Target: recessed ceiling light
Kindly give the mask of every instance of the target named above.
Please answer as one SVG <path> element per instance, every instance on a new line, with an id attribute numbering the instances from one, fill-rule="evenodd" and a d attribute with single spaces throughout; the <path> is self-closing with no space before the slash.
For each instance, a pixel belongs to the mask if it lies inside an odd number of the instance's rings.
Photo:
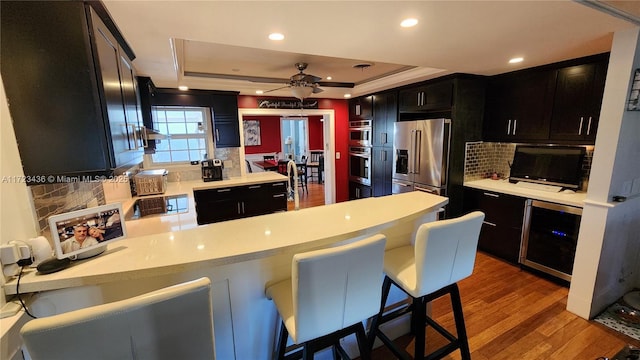
<path id="1" fill-rule="evenodd" d="M 179 90 L 184 91 L 189 90 L 189 87 L 187 86 L 182 85 L 178 87 Z"/>
<path id="2" fill-rule="evenodd" d="M 344 93 L 344 98 L 350 98 L 351 96 L 351 94 L 347 94 L 349 93 L 345 94 Z"/>
<path id="3" fill-rule="evenodd" d="M 327 80 L 332 80 L 332 77 L 331 76 L 327 76 L 326 79 Z"/>
<path id="4" fill-rule="evenodd" d="M 255 93 L 259 95 L 263 94 L 264 92 L 261 90 L 257 90 Z"/>
<path id="5" fill-rule="evenodd" d="M 270 40 L 279 41 L 284 39 L 284 35 L 280 33 L 272 33 L 268 36 Z"/>
<path id="6" fill-rule="evenodd" d="M 406 18 L 408 19 L 404 19 L 401 23 L 400 26 L 405 28 L 410 27 L 416 26 L 418 24 L 418 20 L 414 18 Z"/>
<path id="7" fill-rule="evenodd" d="M 517 58 L 513 58 L 509 60 L 509 63 L 513 64 L 522 62 L 524 59 L 521 57 L 515 57 Z"/>

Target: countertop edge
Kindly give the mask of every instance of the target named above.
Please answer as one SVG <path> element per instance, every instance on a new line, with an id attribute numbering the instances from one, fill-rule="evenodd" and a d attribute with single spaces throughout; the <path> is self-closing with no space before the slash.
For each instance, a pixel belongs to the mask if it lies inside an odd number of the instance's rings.
<path id="1" fill-rule="evenodd" d="M 482 180 L 469 181 L 462 183 L 464 187 L 496 192 L 516 196 L 527 198 L 535 200 L 546 201 L 571 206 L 583 208 L 587 194 L 584 192 L 571 193 L 555 192 L 549 192 L 525 188 L 520 187 L 505 180 L 482 179 Z"/>

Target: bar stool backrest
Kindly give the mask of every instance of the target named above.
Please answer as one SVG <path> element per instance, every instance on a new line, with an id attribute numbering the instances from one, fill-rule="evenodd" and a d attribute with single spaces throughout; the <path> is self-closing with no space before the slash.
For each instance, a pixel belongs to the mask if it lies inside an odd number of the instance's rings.
<path id="1" fill-rule="evenodd" d="M 429 294 L 446 286 L 457 282 L 471 275 L 475 262 L 478 239 L 484 217 L 484 213 L 476 211 L 457 218 L 426 223 L 420 226 L 417 231 L 415 241 L 416 280 L 417 294 Z"/>
<path id="2" fill-rule="evenodd" d="M 196 280 L 162 289 L 128 299 L 82 309 L 29 321 L 21 328 L 21 334 L 32 360 L 48 359 L 215 359 L 213 328 L 213 318 L 211 296 L 211 283 L 207 277 Z"/>
<path id="3" fill-rule="evenodd" d="M 380 306 L 384 251 L 386 240 L 385 235 L 376 235 L 363 240 L 341 246 L 294 255 L 292 266 L 292 278 L 293 304 L 296 323 L 297 343 L 305 342 L 350 326 L 377 314 Z"/>

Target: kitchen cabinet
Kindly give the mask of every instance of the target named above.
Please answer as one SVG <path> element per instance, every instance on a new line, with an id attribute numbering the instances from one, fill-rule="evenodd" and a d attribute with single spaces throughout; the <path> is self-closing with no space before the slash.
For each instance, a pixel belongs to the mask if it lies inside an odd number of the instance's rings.
<path id="1" fill-rule="evenodd" d="M 368 120 L 372 119 L 373 115 L 373 96 L 369 95 L 352 99 L 349 100 L 349 121 L 360 120 Z"/>
<path id="2" fill-rule="evenodd" d="M 394 125 L 397 120 L 397 92 L 393 91 L 373 95 L 373 104 L 372 143 L 373 147 L 371 152 L 372 160 L 372 179 L 371 190 L 373 196 L 379 196 L 390 195 L 392 191 L 393 138 L 394 130 Z"/>
<path id="3" fill-rule="evenodd" d="M 349 200 L 356 200 L 358 199 L 372 197 L 372 190 L 370 186 L 363 185 L 355 182 L 349 182 Z"/>
<path id="4" fill-rule="evenodd" d="M 197 219 L 199 225 L 266 214 L 287 210 L 286 187 L 286 182 L 281 182 L 267 183 L 198 190 L 194 190 L 194 196 Z"/>
<path id="5" fill-rule="evenodd" d="M 24 171 L 27 179 L 38 180 L 29 184 L 39 184 L 43 178 L 48 182 L 64 181 L 69 176 L 83 176 L 110 175 L 142 161 L 142 148 L 138 137 L 138 101 L 131 62 L 135 56 L 100 2 L 2 1 L 0 5 L 2 14 L 2 35 L 1 50 L 2 76 Z"/>
<path id="6" fill-rule="evenodd" d="M 558 70 L 551 123 L 550 140 L 587 140 L 591 143 L 595 143 L 595 139 L 604 89 L 607 67 L 607 62 L 599 62 L 568 67 Z"/>
<path id="7" fill-rule="evenodd" d="M 450 109 L 453 103 L 453 81 L 449 80 L 441 81 L 422 86 L 400 90 L 399 95 L 399 112 L 422 112 L 429 111 L 446 110 Z"/>
<path id="8" fill-rule="evenodd" d="M 492 77 L 489 82 L 483 131 L 483 141 L 523 141 L 541 143 L 566 143 L 593 144 L 595 140 L 604 87 L 609 54 L 605 53 L 588 57 L 561 62 Z"/>
<path id="9" fill-rule="evenodd" d="M 240 147 L 240 133 L 238 115 L 237 95 L 216 95 L 214 101 L 213 108 L 214 140 L 216 148 Z"/>
<path id="10" fill-rule="evenodd" d="M 478 244 L 478 249 L 517 265 L 519 261 L 525 206 L 526 199 L 514 196 L 493 192 L 468 188 L 464 188 L 464 197 L 465 201 L 464 206 L 466 212 L 478 210 L 485 213 L 485 219 L 483 223 Z"/>
<path id="11" fill-rule="evenodd" d="M 547 70 L 548 71 L 519 73 L 495 77 L 489 81 L 486 100 L 486 113 L 483 131 L 485 140 L 496 141 L 544 140 L 549 137 L 549 115 L 553 99 L 555 80 L 555 71 Z"/>

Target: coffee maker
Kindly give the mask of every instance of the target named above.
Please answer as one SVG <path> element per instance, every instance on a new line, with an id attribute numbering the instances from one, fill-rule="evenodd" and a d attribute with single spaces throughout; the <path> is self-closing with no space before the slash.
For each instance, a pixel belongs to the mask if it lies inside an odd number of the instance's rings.
<path id="1" fill-rule="evenodd" d="M 222 180 L 222 174 L 223 164 L 221 160 L 217 159 L 209 159 L 201 161 L 201 165 L 202 175 L 203 181 L 207 182 L 212 181 L 218 181 Z"/>

